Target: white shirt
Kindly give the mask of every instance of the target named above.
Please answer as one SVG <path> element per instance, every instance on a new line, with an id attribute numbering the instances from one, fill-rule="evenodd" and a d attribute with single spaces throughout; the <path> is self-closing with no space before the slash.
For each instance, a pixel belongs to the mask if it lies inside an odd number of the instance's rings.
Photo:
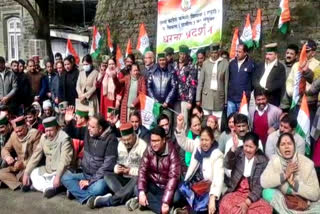
<path id="1" fill-rule="evenodd" d="M 243 58 L 245 59 L 239 60 L 238 61 L 238 72 L 239 72 L 242 64 L 243 64 L 247 57 Z"/>
<path id="2" fill-rule="evenodd" d="M 266 85 L 267 79 L 272 69 L 276 63 L 277 61 L 277 60 L 276 58 L 273 62 L 269 63 L 270 64 L 265 63 L 265 71 L 263 75 L 260 80 L 260 86 L 265 89 L 266 87 Z"/>
<path id="3" fill-rule="evenodd" d="M 256 107 L 256 111 L 257 111 L 259 116 L 261 116 L 266 112 L 268 108 L 268 103 L 262 111 L 259 110 L 257 106 Z"/>
<path id="4" fill-rule="evenodd" d="M 252 160 L 247 159 L 247 157 L 245 157 L 245 164 L 244 169 L 243 176 L 246 177 L 246 178 L 251 176 L 251 173 L 254 161 L 254 157 L 252 158 L 250 159 Z"/>

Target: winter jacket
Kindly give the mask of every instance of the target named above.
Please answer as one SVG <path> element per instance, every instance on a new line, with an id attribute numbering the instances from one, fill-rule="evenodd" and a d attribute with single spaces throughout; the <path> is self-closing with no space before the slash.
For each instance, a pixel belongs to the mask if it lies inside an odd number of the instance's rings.
<path id="1" fill-rule="evenodd" d="M 77 81 L 79 74 L 79 72 L 77 68 L 76 68 L 71 71 L 67 72 L 65 72 L 62 76 L 59 85 L 61 89 L 61 95 L 60 100 L 63 101 L 67 101 L 69 105 L 75 105 L 75 99 L 79 97 L 78 96 L 76 89 Z"/>
<path id="2" fill-rule="evenodd" d="M 228 183 L 228 192 L 233 192 L 237 189 L 240 182 L 243 177 L 244 170 L 245 164 L 245 155 L 243 149 L 243 145 L 234 152 L 231 150 L 227 153 L 224 162 L 225 168 L 232 170 L 231 173 L 231 177 Z M 261 150 L 258 150 L 255 155 L 250 177 L 249 178 L 249 184 L 250 192 L 248 196 L 251 202 L 256 202 L 261 198 L 262 188 L 260 182 L 260 177 L 266 167 L 268 163 L 268 159 Z"/>
<path id="3" fill-rule="evenodd" d="M 4 72 L 4 78 L 0 77 L 0 98 L 7 97 L 9 98 L 9 102 L 11 102 L 13 97 L 16 93 L 18 88 L 16 75 L 11 71 L 6 69 L 5 70 L 1 72 Z"/>
<path id="4" fill-rule="evenodd" d="M 75 138 L 80 140 L 84 140 L 84 155 L 81 163 L 84 174 L 90 177 L 89 184 L 91 184 L 98 180 L 103 178 L 107 171 L 112 173 L 117 160 L 117 153 L 118 141 L 113 131 L 111 125 L 104 131 L 100 137 L 92 137 L 90 136 L 87 128 L 77 128 L 70 123 L 65 128 L 66 133 L 72 138 Z"/>
<path id="5" fill-rule="evenodd" d="M 147 83 L 148 96 L 155 99 L 157 102 L 161 103 L 174 104 L 175 99 L 176 95 L 176 90 L 177 84 L 176 79 L 173 73 L 169 72 L 167 66 L 165 69 L 161 69 L 159 65 L 156 70 L 152 73 L 150 73 Z"/>
<path id="6" fill-rule="evenodd" d="M 255 70 L 255 64 L 253 60 L 252 60 L 248 55 L 240 67 L 240 70 L 238 66 L 238 61 L 236 58 L 232 60 L 229 64 L 229 74 L 228 95 L 228 100 L 229 100 L 233 102 L 241 102 L 242 96 L 243 91 L 245 91 L 248 98 L 249 97 L 252 90 L 252 76 Z M 238 86 L 236 87 L 233 86 Z"/>
<path id="7" fill-rule="evenodd" d="M 31 85 L 26 74 L 23 72 L 17 72 L 13 74 L 15 74 L 17 79 L 17 91 L 15 97 L 15 102 L 19 105 L 23 104 L 23 105 L 27 106 L 30 105 L 33 99 L 30 95 L 31 95 Z"/>
<path id="8" fill-rule="evenodd" d="M 192 67 L 192 65 L 188 65 L 188 63 L 185 65 L 180 69 L 179 70 L 178 63 L 173 71 L 175 74 L 177 81 L 178 85 L 177 87 L 178 95 L 177 100 L 181 101 L 185 101 L 189 103 L 193 103 L 195 101 L 195 97 L 197 88 L 197 70 Z"/>
<path id="9" fill-rule="evenodd" d="M 173 144 L 167 142 L 165 150 L 161 155 L 155 153 L 149 145 L 146 150 L 142 159 L 140 166 L 138 178 L 138 192 L 142 191 L 147 192 L 147 184 L 150 182 L 154 184 L 165 191 L 162 199 L 162 203 L 166 203 L 170 206 L 173 200 L 174 193 L 178 184 L 181 171 L 181 167 L 180 162 L 179 155 L 175 148 Z"/>
<path id="10" fill-rule="evenodd" d="M 52 81 L 51 88 L 50 90 L 52 94 L 52 100 L 56 100 L 54 99 L 57 98 L 61 97 L 62 91 L 60 87 L 59 86 L 61 79 L 62 75 L 57 74 L 57 76 L 56 74 Z"/>

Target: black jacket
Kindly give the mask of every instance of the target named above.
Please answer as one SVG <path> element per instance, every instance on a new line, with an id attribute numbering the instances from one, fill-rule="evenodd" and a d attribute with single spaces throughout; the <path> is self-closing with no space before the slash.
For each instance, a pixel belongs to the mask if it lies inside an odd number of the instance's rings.
<path id="1" fill-rule="evenodd" d="M 168 70 L 168 68 L 162 69 L 158 65 L 157 69 L 152 73 L 150 73 L 147 83 L 147 86 L 148 96 L 155 99 L 158 102 L 162 104 L 165 103 L 170 104 L 174 104 L 175 96 L 176 96 L 177 82 L 173 73 Z"/>
<path id="2" fill-rule="evenodd" d="M 284 65 L 278 61 L 274 66 L 271 71 L 267 79 L 266 86 L 268 98 L 269 103 L 274 104 L 272 105 L 278 106 L 280 105 L 280 101 L 284 92 L 285 92 L 286 76 L 286 70 Z M 254 89 L 256 89 L 260 87 L 260 81 L 265 71 L 265 64 L 264 62 L 259 64 L 256 70 L 253 74 L 253 83 Z"/>
<path id="3" fill-rule="evenodd" d="M 60 101 L 67 101 L 68 103 L 68 105 L 75 105 L 75 99 L 79 97 L 78 96 L 76 89 L 76 86 L 79 74 L 79 72 L 77 68 L 74 69 L 74 70 L 67 72 L 66 72 L 61 76 L 61 80 L 59 83 L 59 87 L 61 88 Z"/>
<path id="4" fill-rule="evenodd" d="M 151 142 L 150 141 L 150 136 L 151 136 L 150 132 L 147 128 L 142 125 L 140 125 L 139 129 L 137 134 L 139 138 L 143 140 L 147 143 Z"/>
<path id="5" fill-rule="evenodd" d="M 114 132 L 111 126 L 110 126 L 104 131 L 100 137 L 94 138 L 90 136 L 87 127 L 83 128 L 77 128 L 70 122 L 65 129 L 66 133 L 72 138 L 84 140 L 84 155 L 81 164 L 84 173 L 89 180 L 89 185 L 100 179 L 103 179 L 104 175 L 108 172 L 113 172 L 113 170 L 117 160 L 117 153 L 118 141 Z"/>

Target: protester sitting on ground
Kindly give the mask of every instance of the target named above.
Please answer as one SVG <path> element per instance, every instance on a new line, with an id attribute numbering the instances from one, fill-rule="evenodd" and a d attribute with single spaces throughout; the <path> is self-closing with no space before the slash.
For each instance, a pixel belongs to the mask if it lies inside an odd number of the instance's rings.
<path id="1" fill-rule="evenodd" d="M 67 188 L 67 194 L 68 198 L 72 198 L 73 195 L 81 204 L 87 203 L 89 205 L 88 201 L 92 197 L 106 194 L 108 192 L 108 188 L 103 178 L 106 172 L 112 172 L 116 163 L 117 157 L 117 151 L 118 141 L 109 124 L 101 115 L 95 115 L 89 118 L 87 127 L 84 129 L 76 127 L 70 123 L 73 118 L 74 112 L 68 108 L 65 118 L 67 125 L 65 130 L 68 135 L 73 138 L 84 140 L 84 155 L 81 164 L 83 172 L 81 173 L 72 173 L 67 170 L 61 179 L 62 184 Z"/>
<path id="2" fill-rule="evenodd" d="M 43 103 L 43 112 L 42 119 L 48 118 L 49 117 L 54 116 L 54 112 L 51 101 L 49 100 L 45 100 Z"/>
<path id="3" fill-rule="evenodd" d="M 218 148 L 218 144 L 215 140 L 213 135 L 213 131 L 210 127 L 206 127 L 201 130 L 200 137 L 200 142 L 195 145 L 190 141 L 182 141 L 181 143 L 185 147 L 194 148 L 193 151 L 190 164 L 183 183 L 180 185 L 179 190 L 186 199 L 193 212 L 194 211 L 197 212 L 201 211 L 202 212 L 206 211 L 210 214 L 214 214 L 217 209 L 217 202 L 220 198 L 223 189 L 224 183 L 224 179 L 223 156 L 222 152 Z"/>
<path id="4" fill-rule="evenodd" d="M 129 209 L 133 210 L 137 207 L 131 207 L 132 204 L 132 200 L 137 202 L 137 198 L 133 198 L 130 202 L 129 200 L 134 196 L 134 189 L 136 186 L 139 167 L 143 154 L 147 147 L 147 143 L 138 137 L 137 136 L 134 131 L 131 123 L 125 123 L 120 126 L 121 138 L 118 145 L 118 157 L 117 162 L 112 173 L 107 173 L 104 178 L 108 186 L 112 192 L 107 194 L 103 196 L 92 197 L 90 200 L 91 204 L 90 205 L 91 208 L 107 207 L 121 205 L 126 204 Z"/>
<path id="5" fill-rule="evenodd" d="M 252 132 L 248 132 L 244 137 L 244 145 L 240 147 L 237 146 L 238 141 L 235 141 L 231 149 L 225 156 L 224 165 L 226 168 L 231 170 L 231 177 L 228 183 L 228 194 L 223 197 L 219 209 L 219 214 L 240 213 L 248 213 L 263 214 L 272 213 L 272 207 L 261 198 L 262 188 L 260 184 L 260 177 L 268 163 L 268 159 L 258 147 L 259 143 L 259 139 L 258 135 Z"/>
<path id="6" fill-rule="evenodd" d="M 6 115 L 1 115 L 1 112 L 0 115 L 0 153 L 8 141 L 10 137 L 13 130 L 12 131 L 12 127 Z M 0 169 L 8 166 L 5 160 L 0 157 Z"/>
<path id="7" fill-rule="evenodd" d="M 303 155 L 305 154 L 305 150 L 306 144 L 305 140 L 297 133 L 296 132 L 297 120 L 290 114 L 286 114 L 281 118 L 280 123 L 279 130 L 270 134 L 268 137 L 266 144 L 265 151 L 266 156 L 270 159 L 271 159 L 273 155 L 276 155 L 277 151 L 277 142 L 281 134 L 286 133 L 291 133 L 293 136 L 296 144 L 296 148 L 297 152 Z"/>
<path id="8" fill-rule="evenodd" d="M 212 115 L 210 115 L 209 117 L 208 115 L 206 126 L 210 127 L 213 131 L 214 137 L 216 140 L 219 139 L 220 135 L 220 131 L 219 127 L 218 118 L 216 116 Z"/>
<path id="9" fill-rule="evenodd" d="M 73 156 L 73 150 L 70 137 L 62 130 L 60 128 L 55 117 L 49 117 L 45 119 L 44 118 L 43 122 L 45 129 L 45 134 L 41 135 L 40 141 L 32 155 L 26 167 L 23 177 L 23 185 L 26 187 L 32 184 L 33 188 L 38 191 L 43 192 L 44 197 L 49 198 L 53 197 L 58 193 L 61 186 L 61 179 L 66 169 L 70 166 Z M 46 161 L 44 166 L 37 167 L 42 159 L 44 155 Z"/>
<path id="10" fill-rule="evenodd" d="M 20 187 L 24 190 L 22 183 L 22 177 L 25 168 L 28 162 L 40 140 L 41 134 L 38 130 L 34 129 L 28 129 L 26 122 L 22 115 L 11 122 L 13 126 L 14 130 L 5 146 L 1 151 L 1 155 L 2 159 L 6 161 L 8 167 L 4 168 L 0 170 L 0 183 L 6 184 L 11 190 L 15 190 Z M 16 156 L 14 154 L 15 152 Z"/>
<path id="11" fill-rule="evenodd" d="M 130 114 L 129 119 L 129 120 L 132 125 L 136 135 L 147 143 L 151 142 L 150 141 L 150 131 L 144 126 L 142 124 L 140 113 L 139 111 L 134 111 Z"/>
<path id="12" fill-rule="evenodd" d="M 138 175 L 138 185 L 137 187 L 139 204 L 143 207 L 147 207 L 157 214 L 164 213 L 169 213 L 170 207 L 179 201 L 178 194 L 176 190 L 179 180 L 181 168 L 180 163 L 179 156 L 173 144 L 167 141 L 164 129 L 159 126 L 151 130 L 151 142 L 144 154 L 141 163 Z"/>
<path id="13" fill-rule="evenodd" d="M 65 113 L 68 106 L 68 102 L 66 101 L 62 102 L 61 101 L 58 105 L 58 108 L 55 108 L 57 120 L 60 127 L 65 127 Z"/>
<path id="14" fill-rule="evenodd" d="M 233 133 L 235 128 L 234 123 L 234 117 L 236 113 L 231 113 L 227 118 L 226 124 L 227 122 L 227 127 L 225 131 L 223 131 L 219 137 L 218 141 L 219 145 L 219 148 L 224 154 L 225 150 L 225 146 L 228 140 L 232 138 L 232 133 Z"/>
<path id="15" fill-rule="evenodd" d="M 277 144 L 277 155 L 274 155 L 261 176 L 261 186 L 264 188 L 263 193 L 263 198 L 268 201 L 277 213 L 320 213 L 320 202 L 318 202 L 320 197 L 320 191 L 319 184 L 313 162 L 308 158 L 297 152 L 296 145 L 294 138 L 291 133 L 284 133 L 279 138 Z"/>
<path id="16" fill-rule="evenodd" d="M 36 129 L 42 133 L 44 133 L 44 127 L 41 120 L 38 116 L 38 111 L 33 107 L 29 107 L 25 112 L 26 123 L 29 129 Z"/>
<path id="17" fill-rule="evenodd" d="M 201 127 L 203 128 L 207 126 L 206 116 L 205 118 L 202 107 L 198 106 L 199 105 L 194 105 L 190 112 L 192 116 L 193 115 L 197 115 L 200 118 L 201 122 Z"/>

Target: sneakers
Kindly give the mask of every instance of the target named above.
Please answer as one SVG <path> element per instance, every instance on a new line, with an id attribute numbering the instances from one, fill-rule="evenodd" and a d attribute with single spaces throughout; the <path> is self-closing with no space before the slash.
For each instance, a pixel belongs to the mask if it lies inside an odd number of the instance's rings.
<path id="1" fill-rule="evenodd" d="M 173 214 L 188 214 L 189 212 L 187 208 L 185 207 L 183 208 L 178 208 L 174 209 Z"/>
<path id="2" fill-rule="evenodd" d="M 103 196 L 97 196 L 94 201 L 94 208 L 99 208 L 103 207 L 110 206 L 109 204 L 110 198 L 113 196 L 111 195 L 113 194 L 109 193 Z"/>
<path id="3" fill-rule="evenodd" d="M 48 188 L 44 191 L 43 195 L 44 197 L 49 199 L 50 198 L 51 198 L 57 194 L 56 188 Z"/>
<path id="4" fill-rule="evenodd" d="M 87 200 L 86 204 L 89 208 L 94 209 L 94 202 L 96 197 L 94 196 L 91 197 Z"/>
<path id="5" fill-rule="evenodd" d="M 75 198 L 69 190 L 66 191 L 66 196 L 69 200 L 73 200 Z"/>
<path id="6" fill-rule="evenodd" d="M 138 198 L 136 197 L 134 198 L 132 198 L 127 201 L 125 205 L 128 209 L 129 211 L 133 211 L 137 209 L 137 207 L 138 209 L 140 205 L 139 204 Z"/>

